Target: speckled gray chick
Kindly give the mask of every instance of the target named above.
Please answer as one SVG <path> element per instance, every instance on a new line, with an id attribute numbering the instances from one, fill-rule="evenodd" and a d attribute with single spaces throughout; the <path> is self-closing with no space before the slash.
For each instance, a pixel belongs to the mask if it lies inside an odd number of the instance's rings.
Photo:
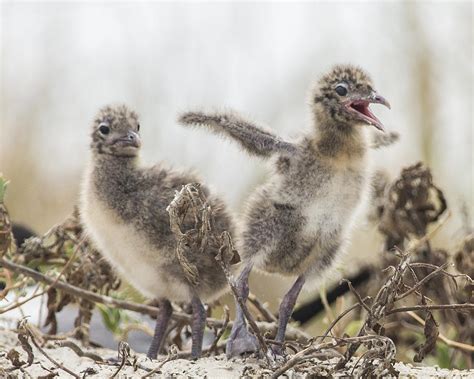
<path id="1" fill-rule="evenodd" d="M 199 283 L 194 287 L 188 282 L 176 256 L 176 241 L 169 224 L 169 217 L 166 208 L 184 184 L 200 181 L 191 174 L 172 170 L 159 165 L 144 168 L 139 164 L 140 138 L 140 127 L 137 114 L 123 105 L 117 106 L 107 106 L 100 110 L 92 125 L 90 160 L 83 178 L 80 208 L 81 219 L 87 233 L 100 251 L 129 283 L 147 297 L 159 300 L 160 309 L 154 338 L 148 354 L 150 358 L 155 358 L 163 342 L 166 327 L 172 312 L 170 301 L 190 301 L 193 308 L 193 337 L 192 356 L 200 356 L 205 318 L 204 308 L 201 301 L 216 298 L 226 290 L 226 280 L 222 271 L 213 258 L 218 251 L 209 251 L 189 255 L 188 260 L 198 269 Z M 215 232 L 233 231 L 231 220 L 221 200 L 211 196 L 205 187 L 201 186 L 213 209 Z M 189 220 L 185 220 L 184 227 L 193 227 L 194 221 L 189 215 Z"/>
<path id="2" fill-rule="evenodd" d="M 278 332 L 276 338 L 279 343 L 284 341 L 285 329 L 298 295 L 305 282 L 322 276 L 333 263 L 349 239 L 352 225 L 357 214 L 362 208 L 370 193 L 371 167 L 368 151 L 371 146 L 366 125 L 371 125 L 382 131 L 384 125 L 371 113 L 369 103 L 378 103 L 389 106 L 388 102 L 374 91 L 372 81 L 362 69 L 348 65 L 335 67 L 318 81 L 311 92 L 310 103 L 313 119 L 312 131 L 295 142 L 289 142 L 233 113 L 208 114 L 200 112 L 189 112 L 181 115 L 180 120 L 183 124 L 209 127 L 212 131 L 234 139 L 250 154 L 266 158 L 272 158 L 273 172 L 265 184 L 256 189 L 249 199 L 242 222 L 244 226 L 239 234 L 239 252 L 245 265 L 238 280 L 239 289 L 245 299 L 248 293 L 248 276 L 253 266 L 268 272 L 299 277 L 283 299 L 280 307 Z M 242 312 L 238 312 L 227 348 L 227 355 L 232 356 L 255 350 L 257 346 L 255 339 L 247 330 Z M 272 350 L 279 355 L 282 351 L 279 344 Z"/>

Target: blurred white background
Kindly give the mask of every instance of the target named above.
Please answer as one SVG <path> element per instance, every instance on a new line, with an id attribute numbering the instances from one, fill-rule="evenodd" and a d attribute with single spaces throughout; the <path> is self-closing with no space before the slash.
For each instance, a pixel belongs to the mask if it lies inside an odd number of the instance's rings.
<path id="1" fill-rule="evenodd" d="M 176 167 L 193 167 L 238 213 L 250 191 L 265 178 L 265 164 L 242 153 L 236 145 L 202 131 L 183 129 L 175 119 L 180 111 L 197 108 L 232 108 L 268 125 L 284 136 L 293 136 L 308 128 L 307 91 L 314 79 L 334 64 L 347 62 L 359 65 L 372 74 L 376 87 L 392 104 L 392 111 L 375 106 L 374 111 L 390 130 L 398 131 L 402 138 L 396 146 L 377 152 L 377 164 L 395 177 L 403 166 L 423 160 L 432 168 L 435 181 L 445 192 L 454 215 L 443 235 L 444 243 L 450 243 L 460 225 L 459 209 L 463 203 L 473 208 L 473 2 L 422 2 L 202 3 L 119 3 L 41 2 L 29 3 L 4 1 L 1 5 L 1 78 L 0 171 L 11 181 L 7 202 L 12 218 L 43 232 L 69 214 L 77 198 L 80 179 L 88 151 L 90 124 L 97 110 L 109 102 L 125 102 L 141 114 L 144 162 L 164 161 Z M 362 227 L 351 249 L 351 263 L 363 251 L 373 252 L 376 245 L 374 226 Z"/>

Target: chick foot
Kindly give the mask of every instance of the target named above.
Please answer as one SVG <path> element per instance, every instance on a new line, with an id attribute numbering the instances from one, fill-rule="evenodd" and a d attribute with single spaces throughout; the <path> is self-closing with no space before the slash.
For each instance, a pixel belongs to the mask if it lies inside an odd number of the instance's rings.
<path id="1" fill-rule="evenodd" d="M 246 354 L 254 353 L 259 351 L 259 345 L 256 337 L 247 330 L 245 323 L 243 323 L 233 330 L 227 342 L 226 347 L 226 354 L 227 358 L 239 356 Z"/>

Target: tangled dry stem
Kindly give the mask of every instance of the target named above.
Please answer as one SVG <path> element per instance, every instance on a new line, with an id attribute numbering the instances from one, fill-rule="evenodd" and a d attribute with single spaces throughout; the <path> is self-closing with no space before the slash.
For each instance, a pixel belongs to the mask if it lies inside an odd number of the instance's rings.
<path id="1" fill-rule="evenodd" d="M 199 279 L 196 267 L 192 267 L 186 257 L 185 247 L 199 246 L 201 253 L 205 253 L 207 245 L 213 245 L 218 247 L 218 254 L 214 257 L 221 267 L 227 279 L 228 284 L 232 291 L 234 297 L 241 307 L 248 322 L 260 345 L 262 351 L 266 354 L 268 348 L 257 324 L 238 291 L 232 274 L 230 268 L 231 263 L 237 260 L 238 254 L 233 245 L 231 235 L 227 230 L 218 235 L 213 228 L 214 221 L 213 217 L 212 210 L 200 188 L 199 184 L 195 183 L 190 183 L 182 187 L 168 207 L 167 210 L 170 216 L 170 222 L 171 228 L 177 239 L 177 257 L 181 264 L 183 271 L 192 285 L 196 285 Z M 195 224 L 194 229 L 190 230 L 185 233 L 182 232 L 182 225 L 186 215 L 191 210 L 194 216 Z"/>

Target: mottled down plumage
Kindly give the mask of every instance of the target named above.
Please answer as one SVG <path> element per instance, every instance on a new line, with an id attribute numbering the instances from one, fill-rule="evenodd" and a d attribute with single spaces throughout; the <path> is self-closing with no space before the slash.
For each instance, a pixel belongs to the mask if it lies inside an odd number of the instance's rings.
<path id="1" fill-rule="evenodd" d="M 243 232 L 241 238 L 241 254 L 244 261 L 251 260 L 256 267 L 265 271 L 284 275 L 319 274 L 329 267 L 342 246 L 350 227 L 356 210 L 363 204 L 362 200 L 368 190 L 370 177 L 368 160 L 364 153 L 355 157 L 349 162 L 342 162 L 343 158 L 337 162 L 320 153 L 310 140 L 305 139 L 295 146 L 295 153 L 290 156 L 277 157 L 274 173 L 266 183 L 256 190 L 247 203 Z"/>
<path id="2" fill-rule="evenodd" d="M 169 217 L 166 208 L 184 184 L 199 181 L 194 175 L 173 170 L 157 165 L 150 167 L 142 167 L 138 160 L 138 151 L 140 146 L 138 117 L 135 113 L 124 106 L 102 108 L 92 125 L 91 157 L 83 179 L 80 207 L 81 219 L 87 232 L 100 251 L 122 275 L 131 284 L 147 297 L 155 299 L 165 299 L 173 301 L 190 301 L 194 298 L 208 300 L 218 297 L 226 288 L 226 277 L 214 259 L 219 247 L 210 245 L 203 253 L 196 252 L 186 257 L 197 268 L 199 280 L 196 286 L 189 283 L 176 255 L 176 240 L 170 228 Z M 226 230 L 232 233 L 234 228 L 221 200 L 210 195 L 206 187 L 201 186 L 213 210 L 215 231 L 220 233 Z M 182 227 L 188 230 L 194 226 L 194 218 L 189 214 Z"/>
<path id="3" fill-rule="evenodd" d="M 266 183 L 255 190 L 248 201 L 243 217 L 243 227 L 239 235 L 239 252 L 244 263 L 249 269 L 243 271 L 239 280 L 245 283 L 252 266 L 268 272 L 298 276 L 298 280 L 285 297 L 280 308 L 279 327 L 276 341 L 283 342 L 286 324 L 299 292 L 305 281 L 323 275 L 332 264 L 350 238 L 350 232 L 356 216 L 361 210 L 370 192 L 371 168 L 369 156 L 370 140 L 365 125 L 371 125 L 383 131 L 383 126 L 368 108 L 369 103 L 378 103 L 389 106 L 388 102 L 374 91 L 370 77 L 362 69 L 348 65 L 335 67 L 318 81 L 311 93 L 310 102 L 314 123 L 312 132 L 293 142 L 288 142 L 234 113 L 222 114 L 207 114 L 199 112 L 189 112 L 181 115 L 180 120 L 185 125 L 208 126 L 211 131 L 233 138 L 250 154 L 272 159 L 273 171 Z M 254 349 L 255 343 L 242 327 L 244 320 L 236 320 L 227 349 L 228 355 L 234 355 Z M 274 351 L 282 352 L 278 346 Z M 372 145 L 378 147 L 380 143 Z"/>

